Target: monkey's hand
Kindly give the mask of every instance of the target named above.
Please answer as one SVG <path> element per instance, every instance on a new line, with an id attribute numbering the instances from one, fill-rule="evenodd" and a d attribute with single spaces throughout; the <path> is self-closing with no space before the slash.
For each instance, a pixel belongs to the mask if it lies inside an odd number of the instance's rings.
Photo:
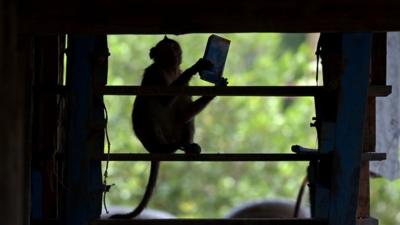
<path id="1" fill-rule="evenodd" d="M 213 67 L 213 63 L 210 61 L 206 59 L 202 58 L 201 58 L 193 65 L 193 69 L 197 72 L 204 70 L 207 70 L 212 68 Z"/>
<path id="2" fill-rule="evenodd" d="M 195 74 L 203 70 L 211 69 L 213 66 L 213 64 L 208 60 L 201 58 L 195 63 L 195 64 L 188 69 L 183 72 L 172 84 L 173 85 L 178 85 L 178 86 L 182 85 L 186 85 Z"/>
<path id="3" fill-rule="evenodd" d="M 215 83 L 215 86 L 219 86 L 222 87 L 220 86 L 224 87 L 228 85 L 228 83 L 229 83 L 227 78 L 221 77 L 218 82 Z"/>

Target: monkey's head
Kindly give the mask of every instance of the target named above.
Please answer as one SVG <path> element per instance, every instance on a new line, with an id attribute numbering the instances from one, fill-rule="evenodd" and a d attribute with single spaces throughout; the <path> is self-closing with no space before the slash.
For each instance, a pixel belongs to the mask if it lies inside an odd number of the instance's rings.
<path id="1" fill-rule="evenodd" d="M 152 60 L 156 63 L 161 64 L 164 66 L 178 66 L 181 64 L 182 58 L 182 51 L 180 47 L 179 43 L 174 40 L 173 40 L 166 37 L 164 39 L 159 42 L 152 48 L 151 49 L 149 55 Z"/>

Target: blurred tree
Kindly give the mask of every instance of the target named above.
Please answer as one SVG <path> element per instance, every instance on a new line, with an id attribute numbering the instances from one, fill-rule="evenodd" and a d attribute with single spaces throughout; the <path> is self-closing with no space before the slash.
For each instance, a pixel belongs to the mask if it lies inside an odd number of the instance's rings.
<path id="1" fill-rule="evenodd" d="M 221 217 L 232 207 L 249 200 L 271 198 L 295 198 L 300 184 L 305 174 L 307 163 L 285 162 L 226 162 L 222 163 L 210 162 L 173 162 L 163 163 L 156 190 L 149 207 L 165 210 L 180 217 Z M 316 131 L 308 125 L 314 114 L 313 98 L 217 97 L 209 107 L 196 118 L 196 142 L 202 146 L 204 152 L 254 153 L 259 152 L 290 152 L 290 146 L 296 144 L 316 148 Z M 229 79 L 229 85 L 315 85 L 314 74 L 315 74 L 314 47 L 308 45 L 304 34 L 222 34 L 232 41 L 224 74 Z M 149 50 L 164 36 L 156 35 L 138 35 L 134 36 L 109 36 L 109 45 L 111 54 L 108 85 L 139 85 L 144 69 L 152 62 L 148 56 Z M 109 183 L 116 183 L 107 199 L 109 204 L 135 206 L 143 195 L 148 176 L 149 164 L 140 162 L 130 163 L 114 162 L 110 164 Z M 109 116 L 109 130 L 113 152 L 146 152 L 132 132 L 130 118 L 131 109 L 134 97 L 109 96 L 105 98 Z M 399 205 L 399 184 L 388 186 L 386 181 L 377 180 L 372 182 L 372 209 L 385 225 L 399 224 L 400 218 L 399 207 L 391 208 Z M 180 41 L 183 51 L 182 70 L 188 67 L 202 57 L 209 34 L 193 34 L 169 37 Z M 192 80 L 191 85 L 211 85 L 196 77 Z"/>
<path id="2" fill-rule="evenodd" d="M 374 217 L 379 219 L 379 224 L 384 225 L 395 225 L 400 224 L 400 180 L 392 181 L 382 178 L 376 178 L 371 180 L 371 215 Z"/>

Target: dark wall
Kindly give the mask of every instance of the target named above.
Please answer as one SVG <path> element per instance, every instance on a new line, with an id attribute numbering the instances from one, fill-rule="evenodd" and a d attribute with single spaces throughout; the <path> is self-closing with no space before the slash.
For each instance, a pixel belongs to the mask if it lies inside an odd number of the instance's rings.
<path id="1" fill-rule="evenodd" d="M 23 161 L 24 137 L 24 80 L 20 73 L 16 70 L 17 47 L 16 32 L 16 10 L 15 1 L 11 0 L 0 0 L 0 109 L 0 145 L 0 220 L 0 224 L 22 225 L 24 220 L 24 205 L 23 201 L 24 195 L 23 187 L 24 171 Z"/>

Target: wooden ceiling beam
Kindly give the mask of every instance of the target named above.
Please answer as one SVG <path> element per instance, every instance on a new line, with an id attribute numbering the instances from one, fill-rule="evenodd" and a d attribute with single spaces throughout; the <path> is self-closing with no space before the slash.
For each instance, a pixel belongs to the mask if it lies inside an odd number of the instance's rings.
<path id="1" fill-rule="evenodd" d="M 341 0 L 312 0 L 308 1 L 292 0 L 268 1 L 250 0 L 233 3 L 227 0 L 210 0 L 194 1 L 172 0 L 167 1 L 155 0 L 119 0 L 107 1 L 103 0 L 82 2 L 77 0 L 70 1 L 30 0 L 20 0 L 19 14 L 20 32 L 44 34 L 55 33 L 79 33 L 92 34 L 97 33 L 120 34 L 160 34 L 171 33 L 175 34 L 192 33 L 274 32 L 322 32 L 345 31 L 393 31 L 400 30 L 400 14 L 398 10 L 400 6 L 400 1 L 388 0 L 345 1 Z"/>

